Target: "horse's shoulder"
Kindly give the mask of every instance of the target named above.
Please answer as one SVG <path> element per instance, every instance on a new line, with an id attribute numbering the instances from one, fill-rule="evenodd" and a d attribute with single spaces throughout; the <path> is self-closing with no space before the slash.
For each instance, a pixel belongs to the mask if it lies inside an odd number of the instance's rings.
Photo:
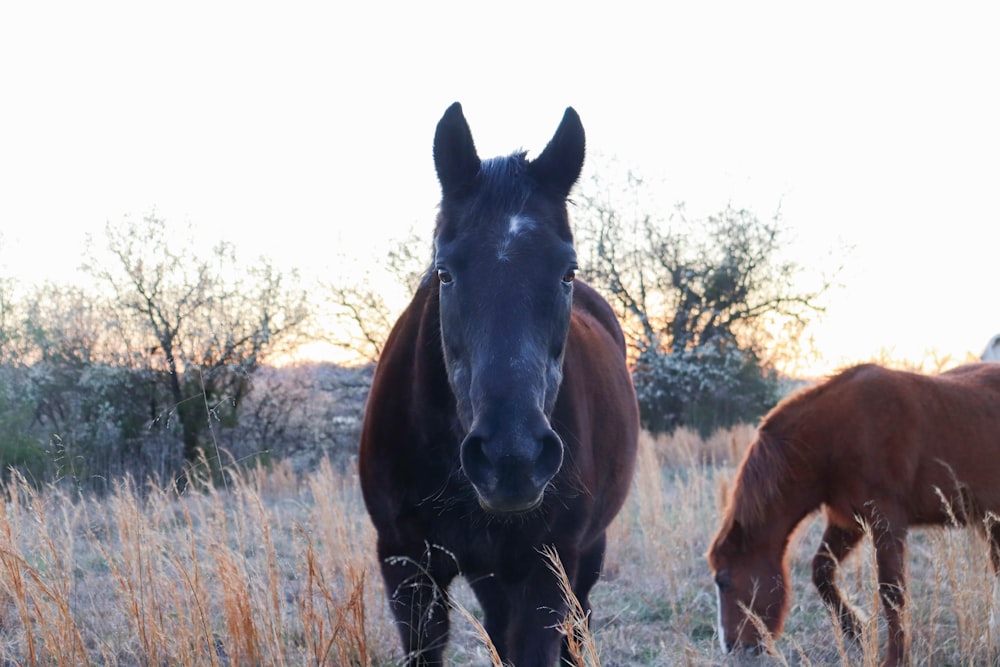
<path id="1" fill-rule="evenodd" d="M 442 485 L 450 464 L 433 455 L 431 443 L 445 441 L 441 431 L 448 424 L 447 413 L 452 409 L 437 330 L 432 324 L 436 321 L 437 291 L 427 283 L 419 288 L 393 327 L 381 351 L 366 403 L 360 438 L 358 465 L 362 490 L 369 513 L 380 529 L 389 530 L 404 506 L 429 488 Z"/>
<path id="2" fill-rule="evenodd" d="M 414 402 L 419 401 L 428 404 L 448 386 L 441 349 L 438 319 L 438 297 L 436 287 L 425 282 L 418 289 L 390 331 L 377 362 L 366 408 L 363 439 L 379 437 L 378 434 L 403 428 L 404 417 L 412 414 Z"/>
<path id="3" fill-rule="evenodd" d="M 417 289 L 410 301 L 393 326 L 383 346 L 378 363 L 376 373 L 376 379 L 380 368 L 387 368 L 399 362 L 399 357 L 410 358 L 421 343 L 421 339 L 427 335 L 428 330 L 434 330 L 437 324 L 438 310 L 438 290 L 425 279 Z"/>

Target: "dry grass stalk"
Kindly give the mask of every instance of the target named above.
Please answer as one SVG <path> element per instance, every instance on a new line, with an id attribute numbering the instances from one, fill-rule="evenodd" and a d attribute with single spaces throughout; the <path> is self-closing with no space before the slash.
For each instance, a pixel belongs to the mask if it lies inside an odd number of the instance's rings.
<path id="1" fill-rule="evenodd" d="M 372 664 L 366 627 L 366 586 L 367 574 L 364 569 L 351 569 L 347 575 L 347 581 L 332 585 L 324 572 L 312 539 L 300 527 L 299 531 L 305 545 L 306 586 L 299 599 L 299 609 L 303 623 L 304 639 L 310 665 L 330 664 L 368 666 Z"/>
<path id="2" fill-rule="evenodd" d="M 286 463 L 272 469 L 227 469 L 227 488 L 212 488 L 206 470 L 194 471 L 186 492 L 151 484 L 141 488 L 125 479 L 104 499 L 74 497 L 56 488 L 37 489 L 13 473 L 0 494 L 0 662 L 7 664 L 200 665 L 261 664 L 370 666 L 397 664 L 401 657 L 374 555 L 374 537 L 353 475 L 339 473 L 327 464 L 307 474 L 294 474 Z M 573 602 L 564 629 L 576 664 L 629 666 L 730 664 L 717 647 L 715 593 L 702 556 L 718 524 L 719 485 L 731 475 L 750 431 L 733 429 L 698 445 L 684 435 L 675 440 L 644 435 L 634 490 L 610 532 L 604 575 L 592 594 L 597 617 L 588 620 Z M 992 664 L 997 658 L 996 630 L 988 625 L 996 595 L 985 541 L 977 531 L 967 530 L 911 531 L 907 609 L 914 664 Z M 874 555 L 870 547 L 841 565 L 839 583 L 867 619 L 859 644 L 848 644 L 811 585 L 809 565 L 823 529 L 820 518 L 809 518 L 792 541 L 789 554 L 793 602 L 784 637 L 774 642 L 775 663 L 878 665 L 881 615 Z M 459 666 L 498 660 L 486 644 L 470 589 L 458 587 L 450 599 L 458 605 L 447 661 Z"/>
<path id="3" fill-rule="evenodd" d="M 576 667 L 600 667 L 600 661 L 594 638 L 590 630 L 590 613 L 584 610 L 574 592 L 570 581 L 556 549 L 550 545 L 542 548 L 542 554 L 548 561 L 547 565 L 557 579 L 564 599 L 568 607 L 566 615 L 562 622 L 561 627 L 566 644 L 568 656 Z"/>
<path id="4" fill-rule="evenodd" d="M 474 633 L 487 653 L 488 658 L 492 667 L 505 667 L 505 663 L 501 659 L 493 643 L 484 627 L 476 617 L 463 605 L 451 599 L 450 604 L 451 608 L 458 612 L 469 624 L 472 628 Z"/>
<path id="5" fill-rule="evenodd" d="M 54 524 L 49 521 L 49 508 L 60 508 L 60 503 L 48 504 L 43 496 L 35 492 L 21 475 L 13 474 L 14 485 L 7 489 L 7 496 L 0 504 L 0 566 L 0 576 L 7 598 L 13 601 L 21 625 L 30 629 L 27 638 L 29 660 L 70 666 L 86 659 L 86 649 L 72 606 L 73 581 L 73 543 L 72 526 L 75 517 L 71 507 L 62 507 L 62 521 Z M 21 550 L 22 530 L 26 527 L 15 517 L 22 512 L 34 517 L 34 534 L 30 551 Z"/>

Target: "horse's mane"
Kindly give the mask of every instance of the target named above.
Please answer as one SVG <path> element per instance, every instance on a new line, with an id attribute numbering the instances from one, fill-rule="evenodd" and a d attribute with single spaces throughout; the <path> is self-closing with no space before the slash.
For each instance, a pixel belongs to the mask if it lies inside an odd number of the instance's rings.
<path id="1" fill-rule="evenodd" d="M 768 518 L 768 511 L 781 492 L 781 484 L 796 472 L 797 467 L 807 459 L 810 444 L 797 439 L 801 422 L 811 417 L 810 413 L 823 403 L 823 396 L 853 381 L 860 375 L 884 372 L 881 368 L 872 364 L 861 364 L 846 369 L 818 384 L 800 390 L 785 398 L 763 418 L 756 438 L 748 450 L 737 473 L 727 515 L 727 521 L 737 521 L 748 527 L 761 526 Z"/>
<path id="2" fill-rule="evenodd" d="M 727 523 L 735 521 L 747 528 L 763 525 L 767 521 L 769 507 L 779 496 L 782 484 L 791 474 L 788 444 L 761 427 L 755 440 L 747 452 L 737 473 L 728 512 Z"/>

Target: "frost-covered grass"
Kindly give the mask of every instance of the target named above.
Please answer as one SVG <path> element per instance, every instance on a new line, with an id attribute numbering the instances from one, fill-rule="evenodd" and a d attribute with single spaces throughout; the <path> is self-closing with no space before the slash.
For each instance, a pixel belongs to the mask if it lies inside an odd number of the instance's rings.
<path id="1" fill-rule="evenodd" d="M 226 489 L 193 484 L 183 496 L 162 488 L 121 483 L 107 499 L 72 499 L 57 489 L 36 490 L 15 480 L 0 495 L 0 659 L 6 664 L 101 665 L 393 665 L 401 658 L 373 553 L 374 536 L 354 476 L 339 474 L 329 464 L 302 475 L 285 464 L 230 474 Z M 753 435 L 752 428 L 740 427 L 703 440 L 684 430 L 667 439 L 644 436 L 633 492 L 611 531 L 605 574 L 593 593 L 595 612 L 581 647 L 581 665 L 729 665 L 718 647 L 714 588 L 704 559 L 737 459 Z M 994 589 L 984 542 L 968 530 L 913 531 L 910 541 L 909 627 L 915 664 L 989 664 L 996 659 L 997 640 L 988 627 Z M 776 643 L 777 656 L 761 658 L 759 664 L 878 664 L 880 619 L 876 612 L 872 553 L 867 546 L 845 564 L 841 580 L 844 590 L 870 620 L 868 634 L 858 646 L 845 646 L 810 582 L 809 564 L 823 528 L 818 517 L 811 517 L 797 533 L 791 548 L 792 605 L 784 636 Z M 492 656 L 477 624 L 482 617 L 467 584 L 457 583 L 449 664 L 489 665 Z"/>

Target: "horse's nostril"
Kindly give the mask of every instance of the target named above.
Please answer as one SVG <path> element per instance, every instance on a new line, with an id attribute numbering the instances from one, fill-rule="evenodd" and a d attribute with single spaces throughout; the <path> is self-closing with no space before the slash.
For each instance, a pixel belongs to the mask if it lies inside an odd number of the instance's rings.
<path id="1" fill-rule="evenodd" d="M 474 434 L 469 434 L 461 446 L 460 459 L 461 465 L 467 477 L 477 486 L 489 484 L 490 479 L 495 477 L 496 473 L 493 463 L 485 451 L 486 440 L 482 437 Z"/>
<path id="2" fill-rule="evenodd" d="M 535 464 L 535 478 L 543 484 L 547 482 L 558 473 L 563 461 L 563 444 L 558 435 L 550 429 L 541 439 L 541 448 Z"/>

